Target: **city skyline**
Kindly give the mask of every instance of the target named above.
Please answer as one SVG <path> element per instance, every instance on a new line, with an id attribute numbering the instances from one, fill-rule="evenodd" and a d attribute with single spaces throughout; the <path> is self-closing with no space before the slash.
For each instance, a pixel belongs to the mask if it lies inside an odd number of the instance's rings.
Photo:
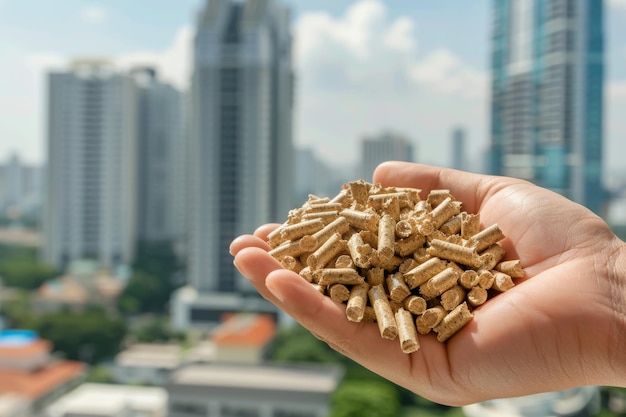
<path id="1" fill-rule="evenodd" d="M 296 66 L 295 146 L 313 148 L 320 157 L 335 165 L 356 162 L 358 140 L 365 136 L 389 127 L 415 140 L 420 150 L 420 162 L 447 165 L 451 153 L 449 135 L 454 126 L 463 126 L 467 133 L 471 160 L 476 161 L 488 140 L 489 21 L 491 1 L 482 1 L 450 8 L 450 2 L 418 2 L 410 6 L 372 1 L 344 2 L 306 2 L 296 0 L 284 2 L 293 9 L 294 51 Z M 8 70 L 0 85 L 5 93 L 0 100 L 4 110 L 0 118 L 0 156 L 17 151 L 27 161 L 43 162 L 43 72 L 81 55 L 111 56 L 121 67 L 154 62 L 165 80 L 180 85 L 189 54 L 183 46 L 193 36 L 193 19 L 203 2 L 191 0 L 179 3 L 174 7 L 160 4 L 154 12 L 138 14 L 138 7 L 111 2 L 106 5 L 93 3 L 88 7 L 75 2 L 66 3 L 60 13 L 68 17 L 61 28 L 57 18 L 41 18 L 25 11 L 38 1 L 17 2 L 8 0 L 0 2 L 0 10 L 7 21 L 0 29 L 3 38 L 15 40 L 3 56 L 3 64 Z M 619 157 L 626 149 L 618 139 L 626 134 L 626 122 L 616 116 L 626 110 L 626 68 L 620 64 L 626 56 L 626 46 L 618 42 L 625 30 L 626 8 L 623 1 L 607 1 L 606 163 L 609 169 L 622 168 Z M 135 36 L 126 36 L 123 48 L 121 38 L 134 26 L 138 29 Z M 35 24 L 42 27 L 42 32 L 31 30 Z"/>

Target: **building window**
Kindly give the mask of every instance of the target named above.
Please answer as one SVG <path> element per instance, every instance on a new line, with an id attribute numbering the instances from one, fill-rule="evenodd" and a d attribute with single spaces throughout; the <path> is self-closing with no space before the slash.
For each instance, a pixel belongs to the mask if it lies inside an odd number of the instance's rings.
<path id="1" fill-rule="evenodd" d="M 309 411 L 288 410 L 282 409 L 276 409 L 273 413 L 272 417 L 316 417 L 316 413 Z"/>
<path id="2" fill-rule="evenodd" d="M 196 416 L 208 416 L 208 411 L 206 405 L 198 404 L 180 403 L 174 402 L 171 405 L 171 412 L 178 413 Z"/>
<path id="3" fill-rule="evenodd" d="M 259 417 L 261 413 L 257 409 L 249 407 L 245 407 L 229 405 L 226 405 L 221 408 L 221 417 Z"/>

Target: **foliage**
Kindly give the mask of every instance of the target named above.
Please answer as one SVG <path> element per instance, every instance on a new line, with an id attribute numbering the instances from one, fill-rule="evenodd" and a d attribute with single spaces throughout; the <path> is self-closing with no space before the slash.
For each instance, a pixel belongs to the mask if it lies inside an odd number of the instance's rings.
<path id="1" fill-rule="evenodd" d="M 90 368 L 89 371 L 86 382 L 93 383 L 102 383 L 107 384 L 114 383 L 114 377 L 112 372 L 110 368 L 104 365 L 95 365 Z"/>
<path id="2" fill-rule="evenodd" d="M 33 248 L 17 246 L 0 245 L 0 275 L 5 286 L 27 289 L 33 289 L 37 288 L 46 281 L 53 278 L 58 275 L 58 271 L 47 265 L 38 262 L 36 250 Z"/>
<path id="3" fill-rule="evenodd" d="M 121 312 L 128 314 L 147 313 L 165 313 L 172 292 L 176 287 L 172 282 L 172 276 L 180 267 L 178 260 L 173 250 L 170 242 L 139 242 L 137 249 L 136 260 L 133 266 L 133 273 L 126 287 L 120 296 L 118 302 L 118 307 Z"/>
<path id="4" fill-rule="evenodd" d="M 172 332 L 169 326 L 167 316 L 156 316 L 158 317 L 151 318 L 136 329 L 132 331 L 132 335 L 137 342 L 142 343 L 165 342 L 172 340 L 178 340 L 180 341 L 184 339 L 184 335 L 178 333 Z"/>
<path id="5" fill-rule="evenodd" d="M 400 402 L 397 392 L 391 384 L 387 384 L 375 381 L 361 381 L 349 380 L 342 383 L 332 396 L 332 408 L 331 417 L 393 417 L 397 416 L 400 409 Z"/>
<path id="6" fill-rule="evenodd" d="M 126 326 L 121 319 L 108 316 L 105 312 L 99 309 L 91 309 L 80 313 L 59 312 L 31 318 L 30 322 L 25 327 L 37 331 L 42 338 L 52 342 L 56 351 L 63 352 L 68 359 L 79 360 L 89 363 L 95 363 L 113 357 L 119 350 L 120 345 L 126 333 Z"/>
<path id="7" fill-rule="evenodd" d="M 276 335 L 268 351 L 268 356 L 273 360 L 277 362 L 296 362 L 333 363 L 339 361 L 339 356 L 336 352 L 329 348 L 327 344 L 316 338 L 306 329 L 299 325 L 294 325 L 288 328 L 283 329 Z"/>

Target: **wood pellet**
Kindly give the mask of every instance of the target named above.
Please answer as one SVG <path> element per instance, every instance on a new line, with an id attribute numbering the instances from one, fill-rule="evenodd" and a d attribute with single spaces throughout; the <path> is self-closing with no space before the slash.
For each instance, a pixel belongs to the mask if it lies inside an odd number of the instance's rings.
<path id="1" fill-rule="evenodd" d="M 506 237 L 496 223 L 481 230 L 479 213 L 465 213 L 449 190 L 433 190 L 422 199 L 420 189 L 403 187 L 387 187 L 358 180 L 345 185 L 334 198 L 311 196 L 301 207 L 290 210 L 287 221 L 269 235 L 270 252 L 284 267 L 297 273 L 323 294 L 335 301 L 346 305 L 346 319 L 352 322 L 376 322 L 382 338 L 399 341 L 402 352 L 411 353 L 419 349 L 418 335 L 433 333 L 443 344 L 472 320 L 474 310 L 494 296 L 513 287 L 515 279 L 522 278 L 524 273 L 519 260 L 505 260 L 505 252 L 499 242 Z"/>

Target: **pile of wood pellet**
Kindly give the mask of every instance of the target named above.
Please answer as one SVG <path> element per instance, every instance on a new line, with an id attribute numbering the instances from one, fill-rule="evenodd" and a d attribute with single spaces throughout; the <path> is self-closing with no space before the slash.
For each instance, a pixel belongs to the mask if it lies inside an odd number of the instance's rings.
<path id="1" fill-rule="evenodd" d="M 388 187 L 359 180 L 348 183 L 334 198 L 311 196 L 301 207 L 290 211 L 287 221 L 268 236 L 272 254 L 285 268 L 295 272 L 333 300 L 346 304 L 346 318 L 353 322 L 370 321 L 377 322 L 382 337 L 391 340 L 398 338 L 403 352 L 410 353 L 419 350 L 418 334 L 435 332 L 440 342 L 445 342 L 473 318 L 472 310 L 486 302 L 491 296 L 515 286 L 512 279 L 524 276 L 519 260 L 502 261 L 506 252 L 499 243 L 505 236 L 496 224 L 481 230 L 479 215 L 462 211 L 461 204 L 446 190 L 432 190 L 424 200 L 420 196 L 421 189 Z"/>

